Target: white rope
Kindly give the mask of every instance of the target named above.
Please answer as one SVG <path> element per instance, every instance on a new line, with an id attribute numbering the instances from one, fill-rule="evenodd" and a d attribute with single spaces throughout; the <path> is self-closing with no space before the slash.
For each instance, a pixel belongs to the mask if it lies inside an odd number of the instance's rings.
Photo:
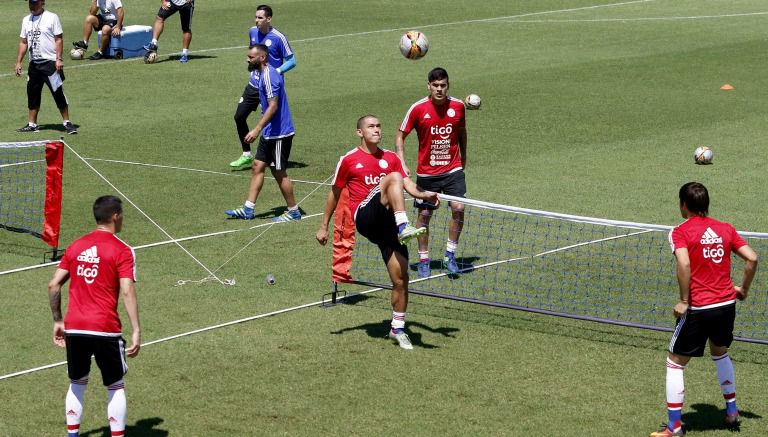
<path id="1" fill-rule="evenodd" d="M 162 227 L 140 208 L 127 196 L 98 171 L 73 148 L 65 142 L 61 142 L 79 159 L 102 179 L 124 199 L 131 205 L 141 214 L 154 225 L 168 238 L 189 256 L 209 274 L 209 278 L 213 279 L 223 285 L 234 285 L 234 279 L 229 279 L 221 280 L 209 269 L 190 252 L 184 247 Z"/>
<path id="2" fill-rule="evenodd" d="M 210 280 L 216 276 L 213 274 L 219 271 L 238 256 L 263 235 L 279 222 L 273 222 L 268 225 L 257 235 L 236 252 L 222 264 L 212 272 L 211 271 L 209 276 L 198 280 L 188 280 L 182 279 L 178 280 L 175 286 L 182 286 L 191 283 L 201 284 Z M 326 180 L 319 184 L 299 201 L 296 203 L 297 207 L 299 206 L 319 189 L 327 184 L 328 182 L 335 174 L 335 172 L 326 179 Z M 228 280 L 231 281 L 231 285 L 235 285 L 235 278 Z"/>

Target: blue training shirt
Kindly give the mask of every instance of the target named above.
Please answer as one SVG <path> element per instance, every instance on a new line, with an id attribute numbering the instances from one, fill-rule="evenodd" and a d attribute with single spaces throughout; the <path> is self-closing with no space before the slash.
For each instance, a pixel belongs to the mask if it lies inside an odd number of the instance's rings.
<path id="1" fill-rule="evenodd" d="M 262 34 L 255 25 L 249 30 L 250 45 L 263 44 L 268 47 L 268 61 L 270 66 L 277 68 L 283 64 L 285 59 L 293 55 L 293 52 L 287 39 L 280 31 L 272 27 L 266 34 Z"/>
<path id="2" fill-rule="evenodd" d="M 263 129 L 262 133 L 263 139 L 277 139 L 294 135 L 294 127 L 285 90 L 283 78 L 272 65 L 267 65 L 266 69 L 262 71 L 258 79 L 258 86 L 262 116 L 268 107 L 268 100 L 277 96 L 278 102 L 278 109 Z"/>

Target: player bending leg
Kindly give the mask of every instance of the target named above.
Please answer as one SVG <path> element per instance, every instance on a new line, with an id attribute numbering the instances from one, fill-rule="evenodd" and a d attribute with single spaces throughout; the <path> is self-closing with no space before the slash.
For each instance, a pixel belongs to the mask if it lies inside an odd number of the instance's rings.
<path id="1" fill-rule="evenodd" d="M 88 42 L 93 30 L 101 31 L 101 44 L 98 50 L 87 59 L 94 60 L 98 60 L 104 58 L 109 49 L 111 37 L 119 37 L 121 34 L 122 25 L 124 17 L 124 10 L 121 0 L 92 0 L 89 10 L 89 14 L 85 18 L 83 26 L 83 40 L 73 42 L 73 46 L 80 49 L 87 50 L 89 44 Z"/>
<path id="2" fill-rule="evenodd" d="M 418 101 L 410 107 L 397 133 L 395 142 L 396 150 L 401 159 L 405 162 L 405 138 L 412 130 L 416 130 L 419 144 L 416 183 L 420 188 L 459 197 L 466 196 L 466 185 L 464 171 L 467 159 L 467 137 L 465 123 L 465 108 L 463 102 L 448 95 L 449 79 L 446 69 L 438 67 L 428 73 L 428 86 L 429 96 Z M 455 254 L 464 221 L 464 204 L 452 201 L 450 204 L 452 216 L 444 259 L 445 266 L 450 274 L 458 274 L 460 270 L 455 258 Z M 428 234 L 418 238 L 419 253 L 418 276 L 422 278 L 430 276 L 430 260 L 428 244 Z M 413 202 L 419 213 L 416 226 L 428 226 L 435 206 L 417 201 Z M 406 166 L 406 174 L 410 174 Z"/>
<path id="3" fill-rule="evenodd" d="M 675 331 L 669 346 L 666 362 L 666 395 L 668 414 L 668 424 L 658 431 L 651 433 L 651 437 L 683 436 L 681 413 L 684 400 L 684 370 L 691 357 L 702 357 L 707 341 L 726 406 L 725 425 L 735 431 L 739 426 L 739 414 L 736 404 L 736 393 L 734 367 L 728 354 L 728 349 L 733 339 L 733 330 L 737 301 L 746 298 L 757 268 L 757 255 L 739 235 L 731 225 L 708 217 L 709 198 L 707 190 L 701 183 L 691 182 L 682 186 L 679 192 L 680 210 L 685 222 L 671 230 L 670 240 L 676 261 L 680 300 L 674 307 L 673 311 L 677 321 Z M 734 285 L 731 276 L 731 251 L 746 261 L 741 286 Z"/>
<path id="4" fill-rule="evenodd" d="M 360 146 L 341 157 L 336 169 L 331 191 L 327 198 L 323 219 L 315 237 L 322 246 L 328 242 L 328 225 L 344 188 L 349 188 L 349 206 L 354 215 L 356 229 L 370 241 L 378 246 L 392 282 L 391 302 L 393 313 L 389 337 L 394 340 L 404 349 L 413 348 L 405 329 L 405 318 L 408 302 L 408 251 L 405 243 L 414 237 L 426 233 L 426 228 L 416 228 L 410 225 L 405 211 L 403 189 L 416 198 L 439 204 L 437 193 L 418 190 L 416 186 L 405 174 L 401 159 L 393 152 L 378 148 L 381 138 L 381 123 L 374 115 L 365 115 L 357 121 L 357 134 L 361 139 Z"/>

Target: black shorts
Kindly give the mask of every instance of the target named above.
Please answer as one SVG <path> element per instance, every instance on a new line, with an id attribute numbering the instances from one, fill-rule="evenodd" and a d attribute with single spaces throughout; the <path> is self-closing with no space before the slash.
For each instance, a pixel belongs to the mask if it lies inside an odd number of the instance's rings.
<path id="1" fill-rule="evenodd" d="M 108 25 L 113 28 L 115 27 L 117 23 L 117 19 L 105 19 L 103 15 L 101 13 L 96 16 L 98 20 L 98 29 L 100 30 L 106 25 Z"/>
<path id="2" fill-rule="evenodd" d="M 255 156 L 255 159 L 266 163 L 275 170 L 286 170 L 292 145 L 293 134 L 284 138 L 272 139 L 265 139 L 261 136 Z"/>
<path id="3" fill-rule="evenodd" d="M 425 177 L 426 176 L 417 176 L 416 185 L 423 190 L 459 197 L 465 197 L 466 193 L 466 188 L 465 175 L 463 170 L 460 170 L 441 175 Z M 423 201 L 419 199 L 414 199 L 414 207 L 422 209 L 437 209 L 432 203 Z"/>
<path id="4" fill-rule="evenodd" d="M 701 310 L 691 310 L 682 317 L 678 319 L 668 351 L 679 355 L 691 357 L 699 357 L 703 356 L 707 340 L 717 346 L 730 347 L 733 340 L 733 330 L 735 318 L 735 303 L 725 306 Z"/>
<path id="5" fill-rule="evenodd" d="M 180 16 L 181 27 L 183 32 L 191 32 L 191 24 L 194 7 L 194 0 L 182 6 L 178 6 L 171 2 L 168 10 L 161 8 L 156 16 L 160 17 L 164 22 L 169 17 L 173 15 L 177 12 L 179 12 Z"/>
<path id="6" fill-rule="evenodd" d="M 355 215 L 355 223 L 357 231 L 372 243 L 377 245 L 381 252 L 382 258 L 386 264 L 389 260 L 395 251 L 403 255 L 407 261 L 408 258 L 408 251 L 407 247 L 399 242 L 398 235 L 398 229 L 393 212 L 387 209 L 381 202 L 381 196 L 378 185 L 359 206 Z"/>
<path id="7" fill-rule="evenodd" d="M 47 85 L 52 94 L 58 109 L 60 109 L 68 107 L 68 101 L 63 90 L 63 83 L 65 79 L 63 71 L 57 73 L 55 61 L 44 61 L 40 62 L 30 62 L 28 69 L 27 94 L 28 98 L 28 109 L 39 109 L 41 104 L 42 90 L 43 86 Z M 59 74 L 62 84 L 54 91 L 52 86 L 50 77 L 55 74 Z"/>
<path id="8" fill-rule="evenodd" d="M 90 335 L 65 334 L 67 359 L 68 375 L 71 380 L 81 379 L 90 373 L 91 356 L 95 357 L 96 362 L 101 372 L 103 384 L 108 386 L 122 379 L 129 369 L 125 359 L 125 340 L 121 337 L 106 337 Z"/>

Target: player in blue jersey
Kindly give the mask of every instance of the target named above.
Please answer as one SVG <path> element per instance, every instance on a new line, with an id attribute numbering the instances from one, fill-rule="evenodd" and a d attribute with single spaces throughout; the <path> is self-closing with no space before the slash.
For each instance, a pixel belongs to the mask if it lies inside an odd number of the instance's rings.
<path id="1" fill-rule="evenodd" d="M 252 27 L 249 32 L 249 46 L 260 44 L 267 46 L 269 51 L 268 58 L 269 65 L 275 68 L 277 72 L 282 75 L 296 66 L 294 54 L 286 37 L 278 30 L 270 26 L 273 13 L 271 6 L 265 5 L 258 5 L 254 19 L 257 26 Z M 249 130 L 247 123 L 248 116 L 257 109 L 259 100 L 248 94 L 250 90 L 247 86 L 240 100 L 234 116 L 239 138 L 241 143 L 242 155 L 237 159 L 229 164 L 235 170 L 251 167 L 253 160 L 250 144 L 243 139 Z"/>
<path id="2" fill-rule="evenodd" d="M 295 201 L 292 183 L 286 172 L 293 137 L 295 133 L 288 101 L 283 82 L 283 78 L 268 61 L 268 47 L 262 43 L 248 49 L 248 68 L 258 70 L 258 76 L 252 70 L 251 81 L 248 86 L 252 86 L 255 76 L 260 101 L 262 116 L 256 126 L 245 135 L 244 140 L 249 144 L 260 138 L 252 168 L 252 175 L 247 199 L 243 207 L 225 211 L 225 214 L 232 218 L 243 219 L 253 219 L 255 203 L 263 184 L 265 170 L 268 165 L 279 187 L 288 207 L 288 211 L 272 220 L 279 222 L 301 220 L 301 214 Z"/>

